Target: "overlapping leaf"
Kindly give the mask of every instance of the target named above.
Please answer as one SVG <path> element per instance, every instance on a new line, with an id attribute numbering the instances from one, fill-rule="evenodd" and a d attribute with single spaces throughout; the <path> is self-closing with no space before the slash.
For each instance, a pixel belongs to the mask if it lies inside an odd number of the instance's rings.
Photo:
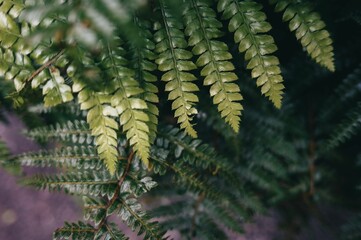
<path id="1" fill-rule="evenodd" d="M 261 11 L 262 7 L 261 5 L 253 1 L 225 0 L 220 0 L 218 3 L 218 11 L 223 12 L 222 19 L 229 19 L 229 23 L 228 27 L 229 31 L 234 32 L 234 41 L 239 44 L 238 50 L 245 54 L 245 60 L 248 61 L 247 68 L 252 70 L 251 74 L 253 78 L 257 78 L 257 86 L 261 87 L 261 93 L 269 98 L 277 108 L 281 108 L 281 103 L 284 87 L 278 58 L 272 54 L 277 50 L 273 37 L 265 33 L 270 32 L 271 26 L 266 20 L 266 15 Z"/>
<path id="2" fill-rule="evenodd" d="M 147 123 L 151 121 L 149 115 L 146 111 L 148 106 L 145 100 L 141 98 L 140 94 L 144 93 L 144 90 L 140 86 L 138 81 L 134 79 L 134 71 L 128 68 L 127 67 L 128 61 L 123 57 L 125 54 L 124 50 L 121 46 L 121 40 L 118 38 L 116 42 L 117 46 L 112 48 L 109 44 L 108 49 L 104 55 L 102 60 L 102 64 L 106 72 L 106 76 L 110 78 L 110 83 L 108 87 L 108 92 L 112 94 L 111 104 L 117 111 L 120 118 L 120 124 L 130 144 L 146 166 L 149 166 L 150 139 L 150 131 Z"/>
<path id="3" fill-rule="evenodd" d="M 132 67 L 135 71 L 134 79 L 138 81 L 140 86 L 144 91 L 141 95 L 141 98 L 145 100 L 147 104 L 147 109 L 144 110 L 148 113 L 149 121 L 147 122 L 149 129 L 149 135 L 151 143 L 153 142 L 156 137 L 157 128 L 159 111 L 157 105 L 159 101 L 158 95 L 158 89 L 155 83 L 157 80 L 157 78 L 152 72 L 157 69 L 157 65 L 154 62 L 156 56 L 154 52 L 155 46 L 152 33 L 150 31 L 150 22 L 145 21 L 135 17 L 134 21 L 139 27 L 139 38 L 142 40 L 140 44 L 130 43 L 131 57 L 130 55 L 131 61 L 130 62 Z"/>
<path id="4" fill-rule="evenodd" d="M 334 56 L 332 43 L 332 39 L 330 38 L 330 34 L 325 28 L 326 26 L 318 13 L 313 11 L 313 7 L 308 1 L 298 0 L 270 0 L 271 4 L 276 4 L 275 8 L 276 12 L 284 11 L 283 16 L 283 21 L 288 22 L 290 30 L 295 32 L 296 37 L 310 56 L 319 64 L 325 67 L 331 71 L 335 71 L 334 60 Z"/>
<path id="5" fill-rule="evenodd" d="M 211 86 L 210 90 L 210 94 L 213 98 L 213 103 L 218 105 L 218 110 L 226 122 L 230 124 L 235 132 L 238 132 L 241 112 L 243 108 L 239 101 L 243 99 L 241 95 L 239 86 L 233 82 L 237 80 L 237 76 L 233 71 L 236 67 L 229 61 L 232 57 L 228 50 L 228 46 L 223 42 L 215 39 L 222 37 L 224 33 L 220 30 L 222 27 L 222 23 L 216 19 L 216 14 L 210 6 L 210 1 L 196 0 L 191 0 L 187 2 L 188 6 L 184 12 L 186 26 L 185 33 L 189 36 L 188 45 L 193 46 L 192 50 L 193 54 L 198 55 L 198 59 L 195 64 L 199 67 L 202 67 L 201 74 L 204 78 L 204 85 Z"/>
<path id="6" fill-rule="evenodd" d="M 165 90 L 170 92 L 167 98 L 172 101 L 172 109 L 175 110 L 174 116 L 177 118 L 181 128 L 185 129 L 186 133 L 193 137 L 197 137 L 197 134 L 193 127 L 192 121 L 195 114 L 197 114 L 197 110 L 194 106 L 195 103 L 199 101 L 198 97 L 195 93 L 200 89 L 193 83 L 197 78 L 191 73 L 189 71 L 196 69 L 196 65 L 191 61 L 193 54 L 186 49 L 187 43 L 184 37 L 183 28 L 183 24 L 176 18 L 172 16 L 165 3 L 164 0 L 159 1 L 160 6 L 159 6 L 162 17 L 162 23 L 157 23 L 156 26 L 155 40 L 157 43 L 156 50 L 159 55 L 156 62 L 160 71 L 165 72 L 162 77 L 162 80 L 167 82 Z"/>

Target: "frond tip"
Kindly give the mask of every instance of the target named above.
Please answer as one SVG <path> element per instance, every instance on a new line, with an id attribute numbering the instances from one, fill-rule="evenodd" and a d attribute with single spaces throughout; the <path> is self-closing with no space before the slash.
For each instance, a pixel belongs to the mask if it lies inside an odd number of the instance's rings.
<path id="1" fill-rule="evenodd" d="M 165 72 L 161 79 L 167 82 L 164 90 L 169 91 L 168 99 L 173 101 L 172 104 L 172 109 L 175 110 L 174 116 L 177 118 L 181 128 L 185 130 L 187 134 L 195 138 L 198 136 L 191 122 L 193 120 L 193 116 L 198 113 L 197 109 L 194 106 L 199 100 L 197 95 L 193 93 L 199 91 L 198 86 L 192 82 L 197 79 L 193 74 L 188 72 L 197 68 L 195 64 L 191 60 L 193 54 L 185 49 L 188 45 L 184 37 L 183 28 L 183 24 L 173 17 L 164 2 L 166 1 L 159 1 L 161 12 L 163 19 L 163 23 L 156 24 L 156 30 L 155 39 L 157 43 L 156 47 L 156 51 L 159 55 L 156 62 L 160 71 Z"/>
<path id="2" fill-rule="evenodd" d="M 314 60 L 319 64 L 331 71 L 335 71 L 332 42 L 329 32 L 324 29 L 326 25 L 321 19 L 320 15 L 314 11 L 310 3 L 302 0 L 270 0 L 271 4 L 276 4 L 275 9 L 276 12 L 284 11 L 283 16 L 283 21 L 288 21 L 290 30 L 295 32 L 296 37 L 310 56 Z"/>
<path id="3" fill-rule="evenodd" d="M 216 19 L 216 14 L 209 5 L 209 1 L 190 0 L 184 15 L 185 21 L 187 26 L 185 32 L 189 37 L 188 45 L 193 46 L 192 52 L 199 57 L 196 63 L 197 66 L 202 67 L 201 76 L 205 77 L 204 84 L 211 86 L 210 90 L 210 94 L 213 98 L 213 103 L 218 105 L 218 110 L 227 123 L 229 123 L 235 132 L 238 132 L 239 128 L 241 112 L 243 108 L 239 101 L 243 99 L 238 84 L 232 83 L 238 79 L 237 75 L 233 72 L 235 68 L 233 64 L 229 61 L 232 57 L 228 50 L 228 46 L 224 43 L 214 39 L 221 37 L 224 33 L 220 30 L 222 23 Z"/>
<path id="4" fill-rule="evenodd" d="M 218 11 L 223 13 L 222 17 L 229 20 L 228 28 L 230 32 L 234 32 L 234 41 L 239 44 L 238 52 L 245 53 L 245 60 L 248 61 L 247 69 L 251 69 L 252 78 L 257 78 L 257 86 L 261 87 L 261 93 L 268 97 L 274 105 L 275 107 L 280 108 L 284 87 L 278 58 L 272 54 L 277 50 L 277 47 L 272 36 L 265 34 L 270 31 L 271 26 L 266 20 L 266 15 L 261 11 L 262 7 L 259 3 L 251 1 L 225 0 L 220 0 L 218 3 Z"/>

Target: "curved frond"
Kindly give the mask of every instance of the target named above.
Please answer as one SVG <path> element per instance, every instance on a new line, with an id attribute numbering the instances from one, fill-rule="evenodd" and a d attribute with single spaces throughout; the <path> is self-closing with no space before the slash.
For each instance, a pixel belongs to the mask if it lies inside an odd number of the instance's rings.
<path id="1" fill-rule="evenodd" d="M 117 138 L 116 130 L 118 129 L 118 123 L 111 117 L 117 117 L 118 113 L 116 109 L 110 106 L 111 96 L 103 92 L 97 92 L 85 87 L 83 83 L 75 79 L 74 82 L 73 91 L 78 92 L 78 100 L 81 110 L 87 110 L 87 121 L 91 130 L 91 135 L 95 137 L 95 143 L 97 147 L 97 151 L 100 158 L 105 161 L 105 163 L 111 174 L 115 173 L 117 161 L 118 161 Z"/>
<path id="2" fill-rule="evenodd" d="M 314 12 L 311 3 L 303 0 L 270 0 L 271 4 L 276 4 L 275 9 L 276 12 L 284 11 L 283 16 L 283 21 L 288 22 L 290 30 L 295 32 L 297 40 L 299 40 L 303 47 L 307 52 L 317 63 L 333 72 L 334 70 L 335 72 L 333 47 L 329 32 L 325 29 L 326 25 L 317 12 Z"/>
<path id="3" fill-rule="evenodd" d="M 108 86 L 108 92 L 112 93 L 111 104 L 116 110 L 118 112 L 122 129 L 134 150 L 146 166 L 149 166 L 150 138 L 149 135 L 150 130 L 148 124 L 147 124 L 150 120 L 149 116 L 146 111 L 148 105 L 139 95 L 145 92 L 139 85 L 138 81 L 134 79 L 134 71 L 126 67 L 128 63 L 123 57 L 125 53 L 123 47 L 122 49 L 120 39 L 116 40 L 117 46 L 113 49 L 109 44 L 107 47 L 107 51 L 102 60 L 102 64 L 107 68 L 105 69 L 107 76 L 111 78 L 110 86 Z"/>
<path id="4" fill-rule="evenodd" d="M 153 41 L 153 36 L 150 30 L 150 23 L 142 20 L 136 17 L 134 20 L 139 27 L 139 38 L 143 41 L 140 45 L 130 42 L 130 50 L 131 54 L 130 58 L 130 63 L 131 67 L 135 70 L 135 74 L 134 79 L 137 80 L 140 86 L 144 91 L 140 96 L 146 101 L 147 105 L 147 109 L 143 110 L 148 114 L 149 120 L 147 123 L 149 128 L 149 136 L 152 143 L 156 137 L 157 128 L 159 111 L 157 105 L 159 102 L 158 93 L 158 89 L 155 83 L 157 80 L 157 78 L 152 72 L 156 70 L 157 66 L 154 62 L 156 56 L 154 52 L 155 48 L 155 44 Z"/>
<path id="5" fill-rule="evenodd" d="M 243 108 L 239 101 L 243 99 L 238 85 L 234 83 L 238 78 L 234 71 L 235 67 L 230 61 L 232 57 L 228 50 L 228 46 L 223 42 L 215 39 L 222 37 L 224 33 L 220 30 L 222 27 L 222 23 L 216 19 L 216 14 L 210 6 L 210 1 L 195 0 L 191 0 L 187 2 L 187 7 L 184 12 L 184 16 L 186 25 L 185 33 L 189 36 L 188 45 L 192 46 L 192 53 L 199 56 L 196 62 L 197 67 L 202 67 L 201 74 L 204 78 L 204 85 L 210 86 L 210 94 L 213 98 L 213 103 L 218 105 L 218 110 L 227 123 L 229 123 L 235 132 L 238 132 L 240 120 L 241 112 Z"/>
<path id="6" fill-rule="evenodd" d="M 266 20 L 266 15 L 261 11 L 262 7 L 261 5 L 253 1 L 225 0 L 220 0 L 218 3 L 218 11 L 223 12 L 222 19 L 229 19 L 229 23 L 228 28 L 230 32 L 234 32 L 234 41 L 239 44 L 238 51 L 245 54 L 245 60 L 248 61 L 247 68 L 252 70 L 252 78 L 257 78 L 257 86 L 261 87 L 261 93 L 263 94 L 271 100 L 275 107 L 280 108 L 284 87 L 278 58 L 272 54 L 277 50 L 277 47 L 272 36 L 265 33 L 270 32 L 271 26 Z"/>
<path id="7" fill-rule="evenodd" d="M 183 24 L 176 18 L 172 16 L 166 5 L 164 0 L 159 1 L 159 6 L 163 22 L 156 24 L 155 42 L 157 42 L 156 51 L 159 55 L 156 62 L 160 71 L 165 72 L 162 77 L 162 80 L 167 82 L 165 90 L 170 92 L 167 99 L 172 100 L 172 110 L 175 110 L 174 116 L 178 119 L 178 123 L 180 124 L 180 128 L 185 129 L 186 133 L 195 138 L 197 134 L 193 127 L 192 121 L 194 116 L 198 113 L 194 105 L 199 101 L 198 96 L 194 93 L 199 90 L 196 84 L 192 83 L 197 79 L 190 71 L 196 69 L 196 65 L 191 60 L 193 54 L 186 49 L 188 45 L 185 39 L 183 31 Z"/>

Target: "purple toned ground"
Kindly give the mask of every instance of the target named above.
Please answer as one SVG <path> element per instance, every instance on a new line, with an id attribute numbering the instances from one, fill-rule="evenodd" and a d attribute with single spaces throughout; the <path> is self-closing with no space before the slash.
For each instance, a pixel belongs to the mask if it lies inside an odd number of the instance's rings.
<path id="1" fill-rule="evenodd" d="M 0 240 L 20 240 L 24 239 L 31 240 L 47 240 L 51 239 L 52 231 L 61 226 L 65 220 L 74 221 L 80 218 L 81 210 L 75 202 L 73 198 L 60 193 L 50 193 L 46 191 L 38 191 L 31 188 L 18 185 L 14 176 L 12 176 L 0 169 Z M 21 135 L 21 132 L 24 126 L 20 120 L 12 115 L 9 118 L 10 125 L 0 125 L 0 137 L 5 140 L 12 153 L 19 153 L 36 150 L 38 146 Z"/>
<path id="2" fill-rule="evenodd" d="M 81 207 L 77 203 L 77 198 L 54 192 L 40 191 L 27 187 L 20 186 L 16 182 L 16 178 L 0 169 L 0 240 L 50 240 L 53 230 L 62 226 L 65 221 L 76 221 L 82 219 L 81 212 Z M 260 240 L 283 239 L 278 228 L 278 220 L 277 214 L 273 213 L 269 216 L 259 216 L 255 217 L 254 222 L 245 225 L 245 235 L 241 236 L 229 233 L 230 240 Z M 18 118 L 13 115 L 9 115 L 9 119 L 10 125 L 0 124 L 0 138 L 5 140 L 12 153 L 16 154 L 35 150 L 40 148 L 35 143 L 26 139 L 21 133 L 24 128 L 23 124 Z M 321 228 L 318 222 L 313 222 L 307 227 L 302 230 L 300 236 L 294 239 L 337 239 L 333 235 Z M 131 240 L 142 239 L 138 238 L 128 230 L 126 231 Z M 169 233 L 175 239 L 179 239 L 179 235 L 175 232 Z M 337 219 L 339 215 L 331 217 Z M 124 225 L 120 228 L 125 229 Z"/>

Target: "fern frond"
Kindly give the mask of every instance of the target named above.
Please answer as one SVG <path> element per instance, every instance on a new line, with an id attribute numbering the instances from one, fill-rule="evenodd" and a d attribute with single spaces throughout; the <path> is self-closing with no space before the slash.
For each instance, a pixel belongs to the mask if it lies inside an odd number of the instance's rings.
<path id="1" fill-rule="evenodd" d="M 155 25 L 157 32 L 155 33 L 156 51 L 159 55 L 156 62 L 160 71 L 165 72 L 162 77 L 162 80 L 167 82 L 165 90 L 170 92 L 167 99 L 174 101 L 172 103 L 172 110 L 175 110 L 174 116 L 177 118 L 181 129 L 185 129 L 186 133 L 195 138 L 197 137 L 197 134 L 192 125 L 193 116 L 197 114 L 197 110 L 194 106 L 195 103 L 199 101 L 198 96 L 194 93 L 200 89 L 193 83 L 197 78 L 191 73 L 189 71 L 196 69 L 196 65 L 191 60 L 193 54 L 186 49 L 188 45 L 184 37 L 183 28 L 183 24 L 173 17 L 167 7 L 164 0 L 160 0 L 159 3 L 163 22 Z"/>
<path id="2" fill-rule="evenodd" d="M 63 104 L 59 106 L 55 107 L 45 107 L 43 103 L 32 105 L 27 108 L 29 112 L 40 115 L 43 114 L 48 114 L 60 112 L 61 113 L 71 115 L 77 117 L 86 117 L 86 112 L 80 110 L 80 106 L 74 102 L 68 102 L 67 104 Z"/>
<path id="3" fill-rule="evenodd" d="M 361 102 L 359 102 L 357 106 L 349 113 L 348 112 L 347 117 L 343 122 L 339 123 L 331 135 L 327 142 L 326 147 L 327 149 L 331 149 L 336 147 L 350 138 L 361 128 Z"/>
<path id="4" fill-rule="evenodd" d="M 233 194 L 226 191 L 221 191 L 214 185 L 203 180 L 198 174 L 198 173 L 185 164 L 181 162 L 177 162 L 174 164 L 170 164 L 159 158 L 152 156 L 152 158 L 155 164 L 159 164 L 170 170 L 175 173 L 174 177 L 176 181 L 177 185 L 185 187 L 188 190 L 193 192 L 197 194 L 203 194 L 210 200 L 216 203 L 223 204 L 227 201 L 227 207 L 231 208 L 233 211 L 242 216 L 246 216 L 247 214 L 245 210 L 238 200 L 237 201 Z"/>
<path id="5" fill-rule="evenodd" d="M 156 240 L 162 239 L 165 232 L 160 229 L 157 222 L 151 221 L 151 218 L 143 211 L 140 203 L 134 198 L 128 197 L 127 194 L 123 194 L 118 200 L 116 200 L 111 208 L 113 213 L 116 212 L 122 220 L 124 222 L 133 230 L 137 229 L 138 236 L 144 234 L 143 239 Z"/>
<path id="6" fill-rule="evenodd" d="M 94 239 L 95 234 L 96 230 L 92 225 L 81 222 L 75 223 L 71 223 L 65 222 L 65 223 L 64 227 L 60 228 L 59 228 L 54 232 L 53 237 L 54 240 L 69 239 L 85 240 Z"/>
<path id="7" fill-rule="evenodd" d="M 247 68 L 252 70 L 252 78 L 257 78 L 257 86 L 261 87 L 261 93 L 263 94 L 271 100 L 275 107 L 280 108 L 284 87 L 278 58 L 272 54 L 277 50 L 277 47 L 272 36 L 265 34 L 270 31 L 271 26 L 266 20 L 266 15 L 261 11 L 262 7 L 261 5 L 253 1 L 225 0 L 220 0 L 217 7 L 219 12 L 223 12 L 222 19 L 230 19 L 229 22 L 228 28 L 230 32 L 234 32 L 234 41 L 239 44 L 239 52 L 245 52 L 245 60 L 248 61 Z"/>
<path id="8" fill-rule="evenodd" d="M 206 144 L 203 144 L 201 140 L 197 139 L 192 139 L 188 137 L 176 128 L 171 128 L 167 127 L 165 131 L 159 131 L 159 137 L 156 146 L 170 148 L 166 146 L 170 143 L 175 146 L 174 151 L 174 157 L 179 158 L 183 153 L 183 160 L 193 165 L 201 167 L 205 169 L 212 165 L 218 169 L 222 169 L 226 171 L 231 171 L 234 167 L 232 163 L 228 161 L 217 155 L 216 150 Z"/>
<path id="9" fill-rule="evenodd" d="M 238 79 L 237 75 L 233 71 L 236 67 L 229 61 L 232 57 L 228 50 L 228 46 L 224 43 L 216 39 L 221 37 L 224 33 L 220 30 L 222 27 L 222 23 L 216 19 L 216 14 L 210 6 L 210 1 L 189 0 L 184 15 L 186 27 L 185 32 L 189 37 L 188 45 L 193 47 L 192 52 L 199 57 L 195 64 L 199 67 L 202 67 L 201 74 L 204 78 L 204 85 L 211 86 L 210 90 L 210 94 L 213 98 L 213 103 L 218 105 L 218 110 L 227 123 L 229 123 L 235 132 L 239 132 L 239 127 L 241 112 L 243 108 L 239 101 L 243 99 L 238 84 L 232 83 Z"/>
<path id="10" fill-rule="evenodd" d="M 101 63 L 106 67 L 106 72 L 111 78 L 111 85 L 108 91 L 113 93 L 111 100 L 111 104 L 117 111 L 120 117 L 120 124 L 130 144 L 135 152 L 142 160 L 145 165 L 149 167 L 150 138 L 149 134 L 150 131 L 147 123 L 150 121 L 149 115 L 146 111 L 148 105 L 140 96 L 144 91 L 139 85 L 138 81 L 134 80 L 134 71 L 133 71 L 126 67 L 127 61 L 121 56 L 124 56 L 124 49 L 119 45 L 121 44 L 120 39 L 118 39 L 116 49 L 112 49 L 110 45 L 108 45 L 107 53 L 105 55 Z"/>
<path id="11" fill-rule="evenodd" d="M 303 47 L 307 52 L 317 63 L 333 72 L 334 70 L 335 72 L 333 47 L 329 32 L 325 28 L 326 26 L 318 13 L 313 11 L 313 8 L 309 2 L 302 0 L 270 0 L 271 4 L 276 4 L 275 9 L 276 12 L 284 11 L 283 17 L 283 21 L 289 22 L 289 27 L 291 31 L 295 31 L 296 38 L 299 40 Z"/>
<path id="12" fill-rule="evenodd" d="M 97 234 L 95 239 L 99 238 L 102 239 L 101 237 L 104 235 L 105 235 L 105 239 L 120 240 L 126 240 L 130 239 L 123 234 L 119 229 L 119 227 L 117 224 L 113 223 L 105 223 L 103 227 L 105 234 L 100 230 Z"/>
<path id="13" fill-rule="evenodd" d="M 73 92 L 79 92 L 78 96 L 78 100 L 81 110 L 87 110 L 87 121 L 91 130 L 91 135 L 95 137 L 95 142 L 98 154 L 102 160 L 104 160 L 107 167 L 111 174 L 115 173 L 118 155 L 117 146 L 117 135 L 116 131 L 118 128 L 118 123 L 111 117 L 117 117 L 118 115 L 117 110 L 110 106 L 111 99 L 111 95 L 100 92 L 96 92 L 85 87 L 83 83 L 75 79 L 73 87 Z"/>
<path id="14" fill-rule="evenodd" d="M 27 131 L 25 133 L 30 139 L 41 141 L 45 141 L 53 139 L 62 141 L 75 143 L 82 144 L 84 143 L 89 144 L 93 142 L 93 138 L 89 129 L 88 124 L 84 121 L 80 121 L 76 120 L 74 121 L 69 121 L 63 124 L 58 123 L 54 125 L 35 128 Z"/>
<path id="15" fill-rule="evenodd" d="M 135 71 L 135 75 L 134 77 L 138 82 L 140 86 L 144 91 L 141 95 L 147 104 L 147 109 L 144 109 L 148 115 L 149 119 L 148 123 L 149 131 L 150 142 L 153 143 L 156 137 L 157 128 L 159 111 L 157 105 L 159 102 L 158 94 L 158 87 L 154 84 L 157 80 L 157 78 L 152 72 L 156 70 L 157 66 L 154 62 L 156 56 L 154 52 L 155 48 L 155 45 L 153 41 L 153 36 L 150 30 L 150 23 L 137 18 L 133 20 L 135 21 L 139 28 L 139 37 L 144 43 L 140 46 L 134 43 L 130 43 L 131 47 L 131 60 L 130 62 L 132 67 Z"/>
<path id="16" fill-rule="evenodd" d="M 99 172 L 95 171 L 88 171 L 90 172 L 76 173 L 71 173 L 63 175 L 53 176 L 37 175 L 33 177 L 23 180 L 26 185 L 32 186 L 36 187 L 40 189 L 46 189 L 54 191 L 58 191 L 62 190 L 66 193 L 81 195 L 88 195 L 96 197 L 101 196 L 106 196 L 110 199 L 114 196 L 118 181 L 116 178 L 112 178 L 107 171 L 103 171 Z"/>
<path id="17" fill-rule="evenodd" d="M 86 170 L 89 169 L 98 170 L 102 169 L 103 165 L 99 158 L 97 154 L 96 149 L 91 146 L 75 146 L 71 147 L 69 146 L 61 149 L 57 149 L 48 151 L 42 151 L 34 153 L 25 153 L 18 156 L 13 160 L 19 162 L 23 166 L 49 167 L 51 166 L 56 167 L 68 166 Z"/>

